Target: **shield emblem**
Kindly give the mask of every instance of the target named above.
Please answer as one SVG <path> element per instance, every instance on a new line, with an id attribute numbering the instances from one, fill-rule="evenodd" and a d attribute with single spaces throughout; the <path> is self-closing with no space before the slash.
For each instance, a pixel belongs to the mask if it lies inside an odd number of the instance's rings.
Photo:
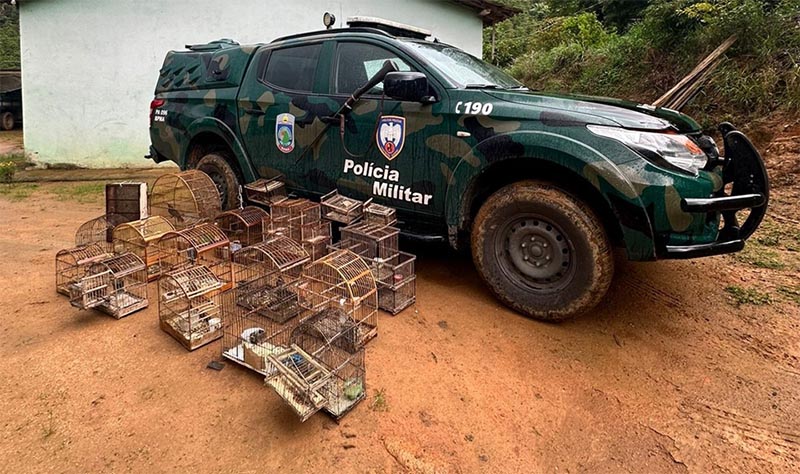
<path id="1" fill-rule="evenodd" d="M 405 140 L 405 132 L 406 118 L 397 116 L 383 116 L 379 122 L 377 132 L 377 145 L 381 152 L 387 159 L 391 161 L 400 154 L 403 148 Z"/>
<path id="2" fill-rule="evenodd" d="M 295 147 L 294 132 L 295 118 L 292 114 L 284 113 L 286 114 L 281 114 L 276 117 L 276 129 L 275 133 L 276 137 L 276 143 L 279 150 L 284 153 L 291 153 Z"/>

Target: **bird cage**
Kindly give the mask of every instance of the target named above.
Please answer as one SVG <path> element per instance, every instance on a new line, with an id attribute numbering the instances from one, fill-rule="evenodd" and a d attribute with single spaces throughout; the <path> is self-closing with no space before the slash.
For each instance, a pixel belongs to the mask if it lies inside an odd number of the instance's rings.
<path id="1" fill-rule="evenodd" d="M 339 322 L 342 315 L 334 312 L 324 312 L 304 321 L 291 332 L 290 347 L 280 352 L 274 351 L 266 357 L 270 368 L 265 381 L 296 413 L 304 421 L 321 409 L 326 411 L 336 419 L 340 419 L 366 397 L 365 374 L 365 352 L 363 347 L 354 346 L 347 336 L 355 328 L 351 326 L 343 332 Z"/>
<path id="2" fill-rule="evenodd" d="M 86 245 L 62 250 L 56 254 L 55 263 L 56 288 L 58 293 L 66 296 L 70 296 L 70 285 L 83 277 L 87 269 L 94 263 L 108 258 L 113 255 L 105 249 L 99 244 L 94 243 Z"/>
<path id="3" fill-rule="evenodd" d="M 356 254 L 346 250 L 341 250 L 330 254 L 308 265 L 303 271 L 299 288 L 301 298 L 308 302 L 314 310 L 319 311 L 334 309 L 343 314 L 342 325 L 350 325 L 356 327 L 358 345 L 363 345 L 377 335 L 377 291 L 376 284 L 372 271 L 364 260 Z"/>
<path id="4" fill-rule="evenodd" d="M 219 192 L 212 179 L 202 171 L 196 170 L 188 170 L 179 173 L 167 174 L 158 178 L 153 185 L 149 198 L 150 216 L 160 216 L 170 221 L 176 229 L 183 229 L 197 224 L 203 221 L 210 222 L 221 212 L 221 202 Z"/>
<path id="5" fill-rule="evenodd" d="M 395 209 L 390 207 L 377 204 L 369 201 L 364 207 L 365 223 L 372 224 L 390 226 L 395 225 L 397 221 Z"/>
<path id="6" fill-rule="evenodd" d="M 329 220 L 339 222 L 345 224 L 352 224 L 363 216 L 365 203 L 339 194 L 337 190 L 335 190 L 321 197 L 321 204 L 325 218 Z"/>
<path id="7" fill-rule="evenodd" d="M 275 204 L 287 199 L 287 195 L 285 185 L 280 179 L 280 177 L 269 179 L 260 179 L 252 183 L 246 184 L 244 187 L 245 195 L 248 201 L 270 207 Z"/>
<path id="8" fill-rule="evenodd" d="M 147 271 L 144 262 L 137 256 L 132 253 L 126 253 L 92 264 L 83 277 L 70 285 L 70 301 L 73 306 L 85 310 L 96 308 L 118 319 L 125 317 L 148 306 L 147 291 Z"/>
<path id="9" fill-rule="evenodd" d="M 202 266 L 194 266 L 167 273 L 159 280 L 159 317 L 161 329 L 172 336 L 190 351 L 198 348 L 222 337 L 222 326 L 220 298 L 220 290 L 224 285 L 209 268 Z"/>
<path id="10" fill-rule="evenodd" d="M 233 255 L 233 264 L 236 284 L 246 284 L 258 279 L 270 276 L 274 279 L 281 278 L 285 281 L 294 281 L 301 275 L 303 265 L 309 262 L 310 258 L 300 244 L 287 237 L 279 237 L 244 248 Z"/>
<path id="11" fill-rule="evenodd" d="M 113 231 L 113 245 L 115 253 L 123 253 L 130 252 L 138 256 L 146 264 L 148 275 L 148 282 L 157 279 L 162 273 L 160 266 L 161 257 L 158 243 L 162 236 L 169 232 L 174 231 L 173 225 L 167 220 L 160 216 L 154 216 L 146 219 L 124 223 L 115 227 Z"/>
<path id="12" fill-rule="evenodd" d="M 109 252 L 113 251 L 113 231 L 116 226 L 129 221 L 124 216 L 117 214 L 107 214 L 85 222 L 77 229 L 75 240 L 76 246 L 81 246 L 96 243 Z"/>
<path id="13" fill-rule="evenodd" d="M 341 229 L 341 240 L 345 246 L 358 244 L 362 244 L 363 253 L 358 254 L 368 259 L 388 259 L 394 257 L 399 251 L 399 229 L 394 227 L 375 224 L 363 223 L 345 227 Z"/>
<path id="14" fill-rule="evenodd" d="M 332 241 L 332 223 L 329 221 L 321 221 L 314 223 L 304 225 L 302 229 L 302 245 L 313 261 L 323 257 L 328 254 L 328 247 Z"/>
<path id="15" fill-rule="evenodd" d="M 249 206 L 244 208 L 223 212 L 216 217 L 215 222 L 231 242 L 237 242 L 243 247 L 250 246 L 262 241 L 264 237 L 264 226 L 269 224 L 270 220 L 269 214 L 262 209 L 254 206 Z"/>
<path id="16" fill-rule="evenodd" d="M 310 232 L 313 226 L 319 224 L 321 220 L 321 205 L 306 199 L 288 199 L 275 204 L 271 208 L 271 225 L 270 234 L 273 236 L 287 236 L 298 242 L 304 241 L 304 234 Z"/>
<path id="17" fill-rule="evenodd" d="M 224 233 L 215 224 L 208 223 L 181 230 L 165 233 L 158 242 L 159 254 L 161 258 L 159 264 L 163 273 L 191 266 L 202 265 L 212 271 L 225 285 L 226 290 L 233 282 L 230 242 Z"/>

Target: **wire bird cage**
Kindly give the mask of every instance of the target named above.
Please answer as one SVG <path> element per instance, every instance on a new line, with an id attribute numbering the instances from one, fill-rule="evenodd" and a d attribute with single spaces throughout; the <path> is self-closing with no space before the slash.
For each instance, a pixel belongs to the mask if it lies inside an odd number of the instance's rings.
<path id="1" fill-rule="evenodd" d="M 115 227 L 112 234 L 114 252 L 119 254 L 129 252 L 138 256 L 145 264 L 147 268 L 148 282 L 157 279 L 162 273 L 160 266 L 161 257 L 158 243 L 162 236 L 169 232 L 174 231 L 173 225 L 163 217 L 155 216 L 146 219 L 124 223 Z"/>
<path id="2" fill-rule="evenodd" d="M 309 262 L 310 258 L 301 245 L 287 237 L 276 237 L 276 238 L 244 248 L 233 255 L 233 262 L 236 282 L 240 285 L 247 284 L 264 277 L 280 278 L 286 281 L 294 281 L 298 279 L 302 271 L 303 265 Z"/>
<path id="3" fill-rule="evenodd" d="M 337 190 L 335 190 L 321 197 L 321 204 L 325 218 L 329 220 L 339 222 L 345 224 L 351 224 L 357 221 L 363 216 L 365 203 L 339 194 Z"/>
<path id="4" fill-rule="evenodd" d="M 396 215 L 396 210 L 393 208 L 384 206 L 373 202 L 369 202 L 364 205 L 364 209 L 365 223 L 371 224 L 391 226 L 396 224 L 397 220 Z"/>
<path id="5" fill-rule="evenodd" d="M 85 222 L 80 226 L 76 232 L 75 241 L 76 246 L 81 246 L 96 243 L 109 252 L 113 252 L 113 231 L 115 227 L 129 221 L 124 216 L 117 214 L 107 214 Z"/>
<path id="6" fill-rule="evenodd" d="M 306 199 L 288 199 L 275 204 L 271 208 L 271 225 L 268 233 L 268 237 L 279 236 L 284 236 L 289 237 L 298 242 L 303 242 L 305 234 L 313 231 L 313 227 L 318 225 L 321 220 L 321 205 Z"/>
<path id="7" fill-rule="evenodd" d="M 125 253 L 91 264 L 83 277 L 69 285 L 70 293 L 70 303 L 75 307 L 85 310 L 96 308 L 118 319 L 125 317 L 148 306 L 147 291 L 147 271 L 144 262 L 137 256 L 132 253 Z"/>
<path id="8" fill-rule="evenodd" d="M 341 322 L 345 315 L 334 310 L 328 310 L 302 322 L 291 333 L 290 346 L 281 352 L 274 351 L 266 357 L 271 369 L 267 374 L 266 382 L 296 413 L 304 421 L 322 408 L 336 419 L 341 418 L 365 398 L 366 391 L 365 376 L 365 348 L 354 345 L 352 338 L 355 328 L 350 326 L 342 330 Z"/>
<path id="9" fill-rule="evenodd" d="M 212 271 L 203 266 L 193 266 L 165 274 L 159 281 L 159 317 L 161 329 L 177 340 L 186 348 L 191 351 L 222 337 L 222 327 L 220 293 L 223 284 Z"/>
<path id="10" fill-rule="evenodd" d="M 163 272 L 168 272 L 191 266 L 202 265 L 212 271 L 224 284 L 225 290 L 233 285 L 233 270 L 231 260 L 231 253 L 230 242 L 224 233 L 214 224 L 207 223 L 181 230 L 169 232 L 163 235 L 158 242 L 159 254 L 161 258 L 159 264 Z"/>
<path id="11" fill-rule="evenodd" d="M 338 250 L 308 265 L 303 271 L 299 285 L 300 295 L 317 312 L 337 311 L 342 328 L 354 326 L 356 346 L 361 347 L 377 335 L 377 312 L 378 308 L 376 283 L 372 271 L 362 258 L 347 250 Z"/>
<path id="12" fill-rule="evenodd" d="M 55 263 L 56 289 L 58 293 L 66 296 L 70 296 L 70 285 L 83 277 L 89 267 L 93 264 L 108 258 L 113 255 L 105 249 L 99 244 L 93 243 L 87 245 L 61 250 L 56 254 Z"/>
<path id="13" fill-rule="evenodd" d="M 270 222 L 270 217 L 268 213 L 262 209 L 254 206 L 249 206 L 244 208 L 223 212 L 216 217 L 215 222 L 231 242 L 237 242 L 243 247 L 250 246 L 262 241 L 265 228 Z"/>
<path id="14" fill-rule="evenodd" d="M 373 259 L 370 264 L 377 283 L 378 291 L 378 307 L 383 310 L 395 315 L 416 302 L 416 281 L 415 266 L 416 256 L 405 252 L 399 252 L 395 255 L 387 259 Z"/>
<path id="15" fill-rule="evenodd" d="M 281 180 L 282 176 L 270 179 L 260 179 L 252 183 L 246 184 L 244 187 L 245 195 L 248 201 L 270 207 L 277 203 L 287 199 L 287 194 L 285 185 Z"/>
<path id="16" fill-rule="evenodd" d="M 197 224 L 203 221 L 210 222 L 221 212 L 221 201 L 217 187 L 209 176 L 199 170 L 189 170 L 178 173 L 167 174 L 158 178 L 153 185 L 149 198 L 150 216 L 160 216 L 170 221 L 176 229 L 183 229 Z"/>
<path id="17" fill-rule="evenodd" d="M 390 259 L 396 256 L 399 251 L 399 228 L 377 224 L 363 223 L 353 225 L 341 228 L 341 240 L 343 248 L 352 248 L 357 250 L 360 256 L 369 259 Z"/>
<path id="18" fill-rule="evenodd" d="M 309 224 L 303 227 L 302 232 L 302 245 L 311 258 L 311 260 L 317 260 L 328 254 L 328 248 L 331 244 L 332 240 L 332 224 L 329 220 L 315 223 Z"/>

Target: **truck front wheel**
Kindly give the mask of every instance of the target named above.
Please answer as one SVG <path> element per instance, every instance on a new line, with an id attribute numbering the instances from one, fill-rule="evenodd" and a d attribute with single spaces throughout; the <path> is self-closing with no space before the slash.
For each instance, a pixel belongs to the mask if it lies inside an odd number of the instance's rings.
<path id="1" fill-rule="evenodd" d="M 5 112 L 0 115 L 0 127 L 4 130 L 11 130 L 15 127 L 15 122 L 14 115 L 10 112 Z"/>
<path id="2" fill-rule="evenodd" d="M 473 259 L 479 273 L 496 297 L 508 306 L 529 317 L 550 321 L 567 319 L 592 309 L 606 294 L 613 276 L 613 257 L 609 240 L 601 222 L 588 206 L 564 191 L 550 184 L 534 181 L 523 181 L 506 186 L 493 194 L 481 207 L 474 221 L 471 240 Z"/>
<path id="3" fill-rule="evenodd" d="M 238 177 L 226 158 L 221 153 L 209 153 L 198 161 L 196 168 L 209 176 L 215 184 L 220 194 L 221 209 L 226 210 L 233 209 L 239 207 L 239 182 Z"/>

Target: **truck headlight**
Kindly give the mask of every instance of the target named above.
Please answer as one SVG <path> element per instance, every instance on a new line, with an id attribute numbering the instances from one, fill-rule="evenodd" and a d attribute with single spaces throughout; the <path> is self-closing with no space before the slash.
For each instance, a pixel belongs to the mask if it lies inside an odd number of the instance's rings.
<path id="1" fill-rule="evenodd" d="M 706 166 L 708 158 L 701 148 L 685 135 L 654 132 L 645 132 L 615 127 L 592 125 L 586 127 L 596 135 L 614 139 L 624 144 L 635 151 L 654 164 L 665 168 L 689 173 L 696 176 L 700 170 Z"/>

